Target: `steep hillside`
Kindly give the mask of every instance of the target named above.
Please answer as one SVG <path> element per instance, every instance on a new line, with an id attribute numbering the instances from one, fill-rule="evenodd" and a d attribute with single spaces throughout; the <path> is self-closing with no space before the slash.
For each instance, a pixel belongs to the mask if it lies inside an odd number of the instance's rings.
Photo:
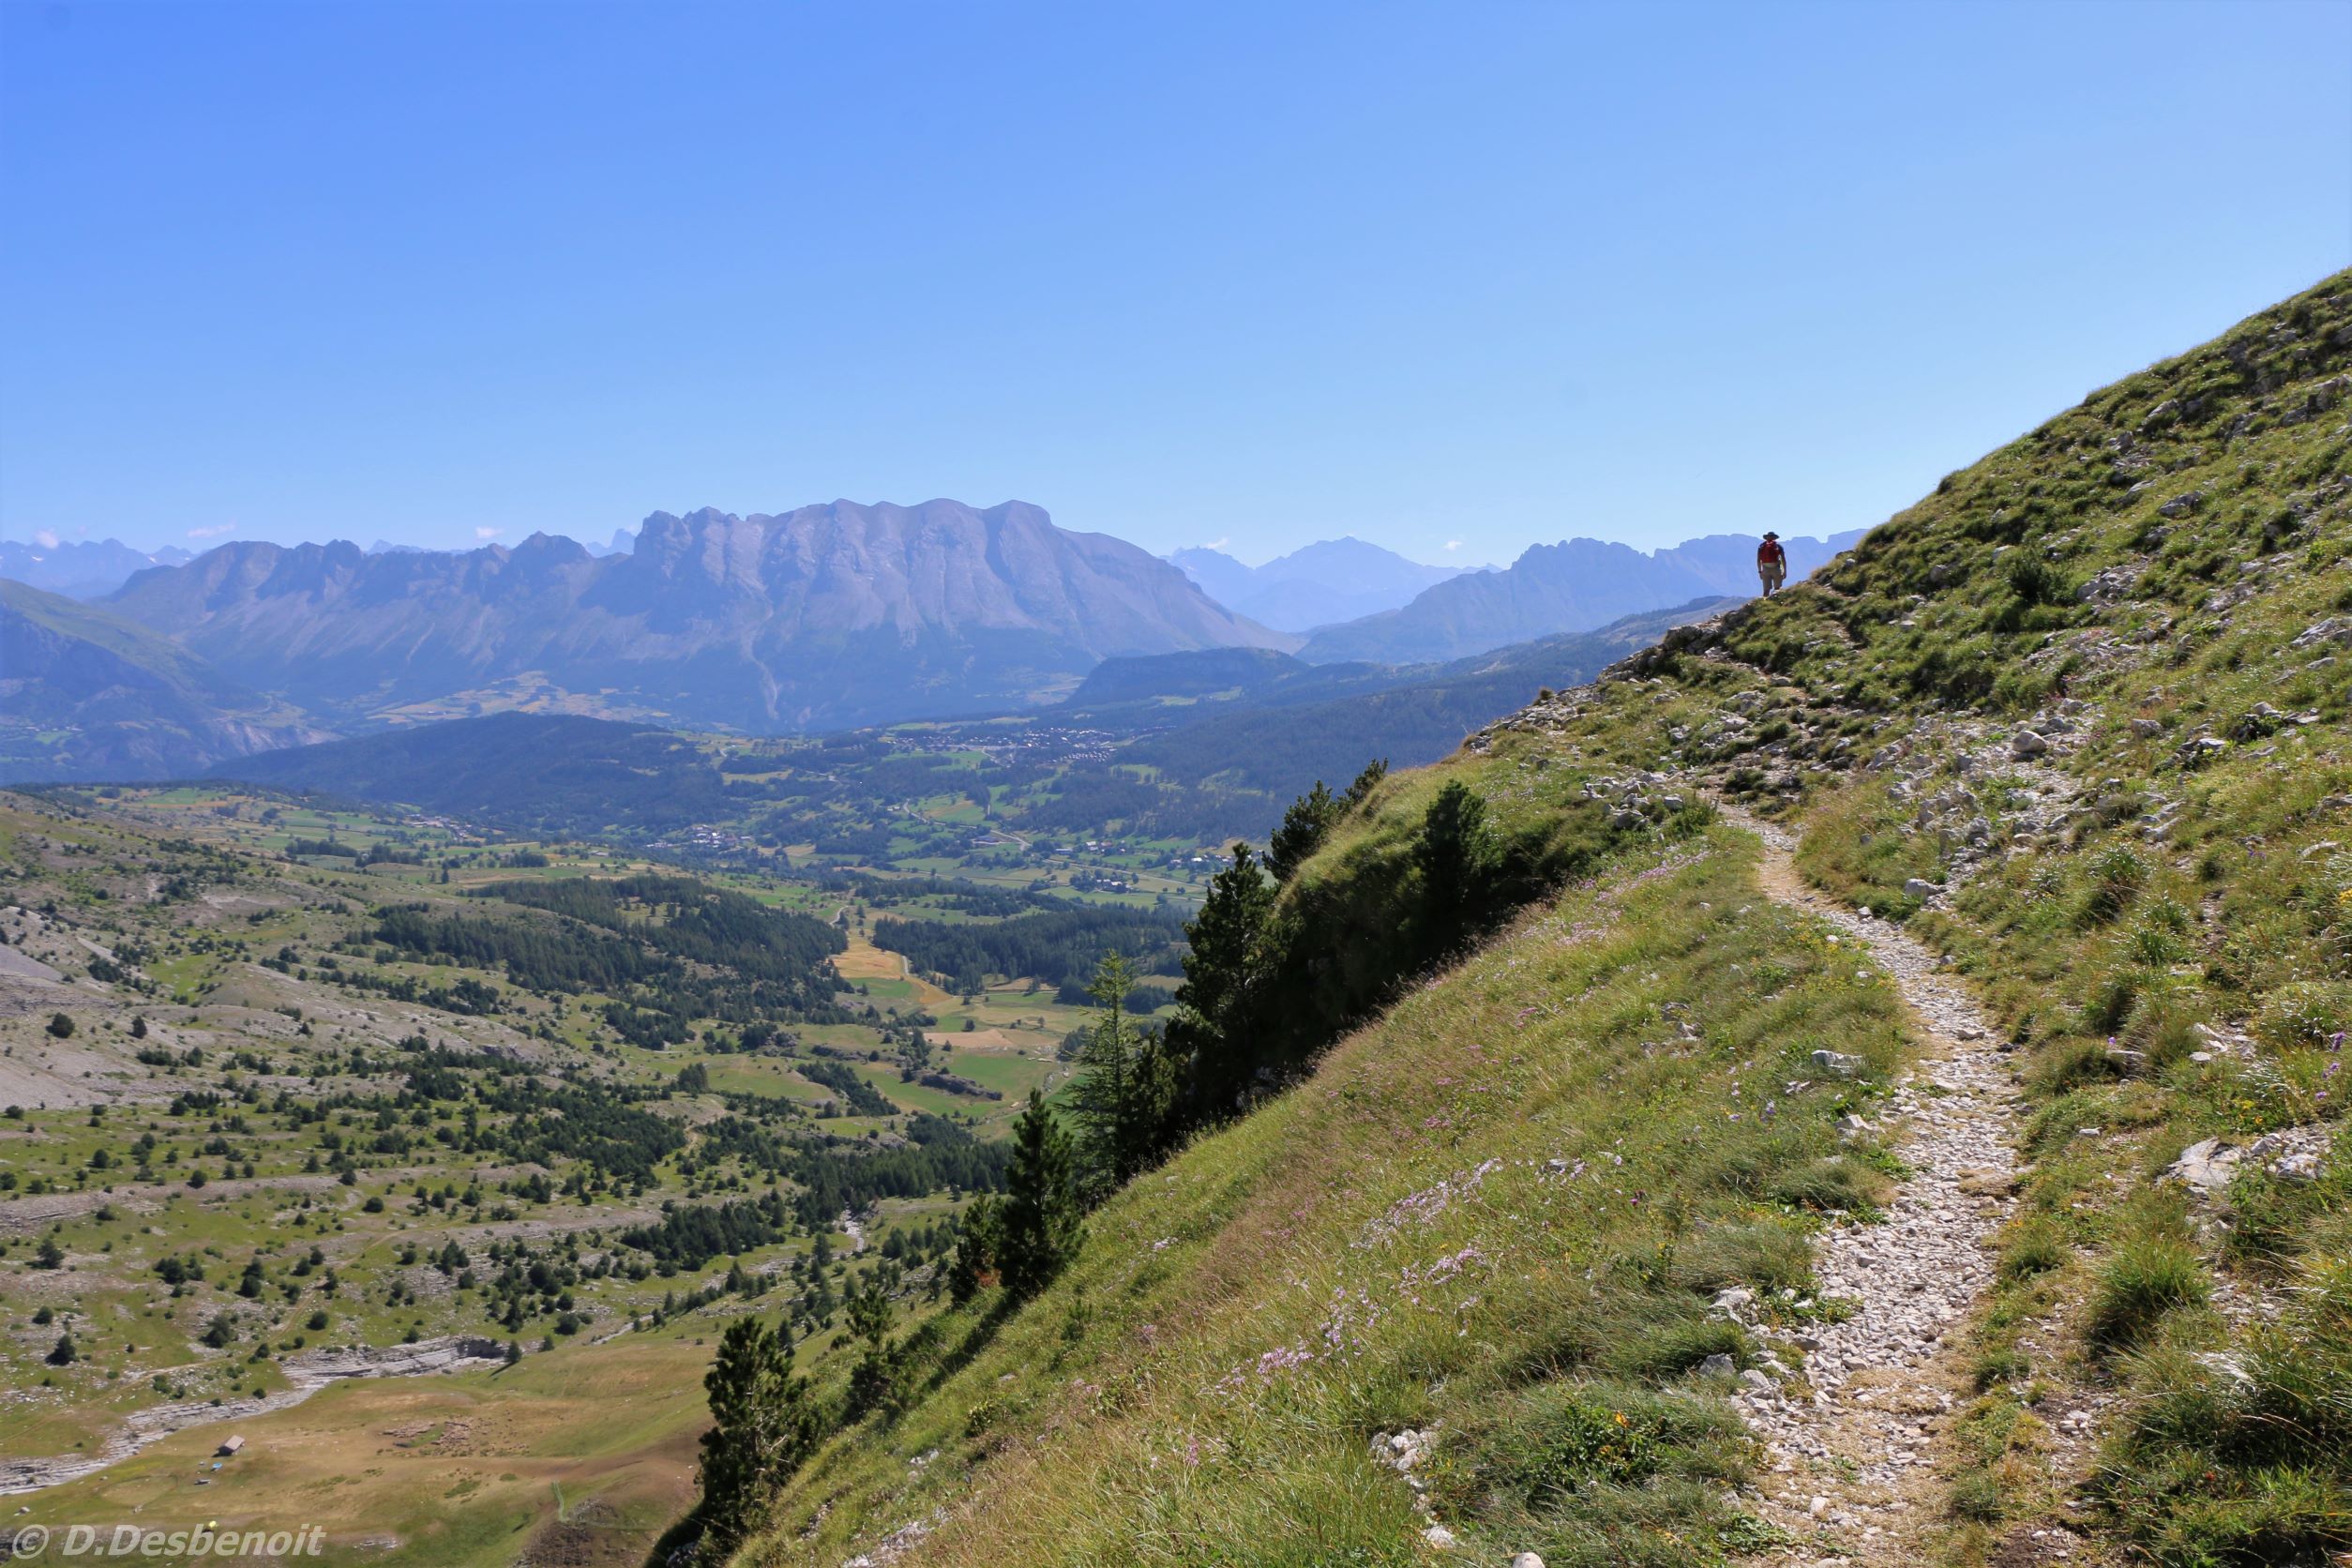
<path id="1" fill-rule="evenodd" d="M 1538 701 L 1425 773 L 1389 778 L 1339 814 L 1261 923 L 1196 934 L 1211 1034 L 1293 1086 L 1112 1196 L 1066 1274 L 1018 1309 L 991 1289 L 905 1349 L 908 1401 L 844 1426 L 782 1491 L 743 1562 L 1198 1563 L 1716 1561 L 2318 1563 L 2352 1543 L 2352 1163 L 2342 1149 L 2342 1044 L 2352 1024 L 2352 274 L 2343 274 L 2190 354 L 2118 383 L 1939 486 L 1807 585 L 1669 636 L 1589 688 Z M 1452 964 L 1439 909 L 1495 933 Z"/>
<path id="2" fill-rule="evenodd" d="M 1318 663 L 1354 660 L 1409 663 L 1461 658 L 1515 642 L 1597 628 L 1621 617 L 1704 597 L 1755 593 L 1754 536 L 1713 535 L 1649 553 L 1622 544 L 1582 538 L 1531 547 L 1505 570 L 1466 575 L 1429 588 L 1401 608 L 1317 630 L 1301 651 L 1302 658 Z M 1824 540 L 1803 537 L 1782 540 L 1789 559 L 1791 580 L 1801 579 L 1862 536 L 1857 532 Z"/>
<path id="3" fill-rule="evenodd" d="M 200 772 L 231 758 L 325 738 L 326 732 L 284 705 L 243 688 L 197 657 L 142 626 L 21 583 L 0 580 L 0 779 L 25 782 L 68 779 L 144 777 Z"/>
<path id="4" fill-rule="evenodd" d="M 450 716 L 489 706 L 591 704 L 602 714 L 769 733 L 1023 706 L 1064 689 L 1105 656 L 1289 641 L 1217 607 L 1174 568 L 1108 535 L 1065 532 L 1026 503 L 985 509 L 936 500 L 914 507 L 838 502 L 777 515 L 654 514 L 626 554 L 596 557 L 571 540 L 538 535 L 513 549 L 366 554 L 355 544 L 223 546 L 183 566 L 143 571 L 109 600 L 110 609 L 180 641 L 245 683 L 348 722 L 422 703 Z"/>

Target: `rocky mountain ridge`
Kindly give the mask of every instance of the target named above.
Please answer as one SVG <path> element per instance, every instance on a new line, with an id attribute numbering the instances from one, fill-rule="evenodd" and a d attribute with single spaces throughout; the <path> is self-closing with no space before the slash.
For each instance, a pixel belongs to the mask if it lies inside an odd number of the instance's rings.
<path id="1" fill-rule="evenodd" d="M 142 571 L 104 602 L 105 610 L 165 635 L 240 681 L 349 724 L 402 704 L 443 704 L 460 714 L 481 688 L 520 681 L 550 694 L 590 694 L 685 725 L 776 731 L 1022 707 L 1066 688 L 1105 656 L 1223 646 L 1283 646 L 1288 640 L 1215 606 L 1175 569 L 1120 539 L 1058 529 L 1041 509 L 1018 501 L 981 511 L 950 500 L 906 506 L 839 502 L 776 514 L 654 513 L 626 553 L 599 558 L 573 541 L 539 534 L 512 548 L 369 555 L 354 543 L 225 545 L 183 566 Z"/>

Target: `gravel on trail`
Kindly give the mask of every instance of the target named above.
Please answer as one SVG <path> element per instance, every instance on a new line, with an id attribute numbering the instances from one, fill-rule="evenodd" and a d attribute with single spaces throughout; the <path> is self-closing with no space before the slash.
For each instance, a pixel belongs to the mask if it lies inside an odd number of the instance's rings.
<path id="1" fill-rule="evenodd" d="M 1795 1539 L 1766 1560 L 1789 1564 L 1916 1562 L 1941 1514 L 1932 1458 L 1937 1439 L 1949 1430 L 1962 1386 L 1955 1342 L 1994 1274 L 1993 1236 L 2013 1210 L 2019 1104 L 2014 1078 L 1995 1032 L 1935 954 L 1892 924 L 1840 905 L 1803 885 L 1790 862 L 1797 840 L 1784 829 L 1739 811 L 1726 814 L 1763 842 L 1760 880 L 1769 896 L 1827 923 L 1893 980 L 1917 1019 L 1923 1055 L 1884 1103 L 1879 1129 L 1911 1170 L 1878 1223 L 1835 1223 L 1817 1244 L 1817 1274 L 1823 1294 L 1855 1304 L 1851 1318 L 1772 1336 L 1802 1351 L 1802 1372 L 1785 1382 L 1751 1369 L 1734 1398 L 1769 1456 L 1752 1505 Z M 1740 1317 L 1745 1304 L 1726 1298 L 1718 1308 Z"/>

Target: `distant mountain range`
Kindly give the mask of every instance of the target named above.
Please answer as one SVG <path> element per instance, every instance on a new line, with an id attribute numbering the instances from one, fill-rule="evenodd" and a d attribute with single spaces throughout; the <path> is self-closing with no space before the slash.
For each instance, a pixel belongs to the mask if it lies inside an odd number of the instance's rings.
<path id="1" fill-rule="evenodd" d="M 1757 535 L 1710 535 L 1650 553 L 1618 543 L 1581 538 L 1531 547 L 1505 570 L 1457 575 L 1427 588 L 1403 606 L 1315 631 L 1298 654 L 1311 663 L 1352 661 L 1406 664 L 1463 658 L 1514 643 L 1599 627 L 1624 617 L 1706 596 L 1750 596 L 1757 590 L 1755 562 Z M 1861 539 L 1864 530 L 1820 538 L 1784 538 L 1793 583 Z"/>
<path id="2" fill-rule="evenodd" d="M 1423 565 L 1355 538 L 1323 541 L 1255 569 L 1205 549 L 1166 562 L 1115 537 L 1059 529 L 1040 508 L 1018 501 L 983 509 L 944 499 L 912 506 L 836 502 L 776 514 L 656 513 L 604 555 L 560 535 L 462 550 L 235 541 L 177 563 L 111 542 L 11 553 L 19 567 L 84 586 L 128 567 L 128 580 L 88 603 L 25 586 L 1 600 L 0 779 L 126 778 L 193 772 L 274 746 L 511 710 L 761 735 L 1034 711 L 1077 694 L 1085 705 L 1176 700 L 1166 682 L 1192 682 L 1207 700 L 1248 690 L 1254 705 L 1330 700 L 1434 681 L 1460 693 L 1465 676 L 1433 668 L 1752 589 L 1753 538 L 1723 535 L 1652 552 L 1580 538 L 1530 550 L 1506 570 Z M 1800 577 L 1860 535 L 1786 541 Z M 1325 614 L 1385 600 L 1380 611 L 1333 623 Z M 1430 723 L 1454 724 L 1458 702 L 1430 707 Z"/>
<path id="3" fill-rule="evenodd" d="M 42 544 L 39 540 L 0 540 L 0 577 L 73 598 L 93 598 L 115 590 L 134 573 L 156 565 L 183 564 L 194 558 L 192 552 L 173 546 L 146 552 L 111 538 Z"/>
<path id="4" fill-rule="evenodd" d="M 110 537 L 102 540 L 78 540 L 45 546 L 38 541 L 0 540 L 0 577 L 82 600 L 96 600 L 119 590 L 133 574 L 152 566 L 183 565 L 195 559 L 196 551 L 168 545 L 149 552 Z M 583 547 L 592 557 L 626 553 L 633 547 L 635 529 L 616 528 L 608 544 L 583 543 Z M 369 555 L 461 552 L 378 538 L 366 549 Z"/>
<path id="5" fill-rule="evenodd" d="M 599 544 L 593 541 L 581 541 L 583 549 L 592 556 L 604 556 L 629 552 L 633 545 L 636 530 L 623 528 L 615 530 L 609 543 Z M 459 553 L 459 551 L 431 551 L 426 547 L 379 538 L 368 548 L 367 554 L 373 555 L 398 553 Z M 552 537 L 568 537 L 562 535 L 549 535 Z"/>
<path id="6" fill-rule="evenodd" d="M 181 566 L 141 571 L 99 607 L 173 640 L 242 685 L 281 696 L 350 730 L 387 716 L 430 717 L 513 706 L 570 706 L 689 726 L 774 732 L 1022 708 L 1061 695 L 1105 656 L 1231 645 L 1290 646 L 1296 642 L 1215 605 L 1175 567 L 1111 536 L 1061 530 L 1039 508 L 1018 501 L 980 511 L 952 500 L 905 506 L 837 502 L 776 515 L 653 514 L 626 554 L 598 558 L 572 540 L 538 535 L 511 549 L 367 554 L 354 544 L 232 543 Z"/>
<path id="7" fill-rule="evenodd" d="M 1425 589 L 1464 574 L 1465 568 L 1425 565 L 1348 535 L 1335 540 L 1320 541 L 1254 568 L 1214 549 L 1200 547 L 1180 550 L 1168 557 L 1216 601 L 1261 625 L 1298 633 L 1403 606 Z"/>

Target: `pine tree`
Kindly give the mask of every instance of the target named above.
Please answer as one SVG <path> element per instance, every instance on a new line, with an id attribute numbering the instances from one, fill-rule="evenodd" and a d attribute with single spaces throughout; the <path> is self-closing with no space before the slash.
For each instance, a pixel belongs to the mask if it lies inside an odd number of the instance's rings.
<path id="1" fill-rule="evenodd" d="M 1287 882 L 1316 851 L 1347 808 L 1319 779 L 1309 792 L 1296 798 L 1270 840 L 1263 863 L 1277 883 Z"/>
<path id="2" fill-rule="evenodd" d="M 1439 956 L 1461 946 L 1483 923 L 1488 900 L 1490 874 L 1495 857 L 1492 829 L 1487 821 L 1485 802 L 1457 779 L 1446 784 L 1427 809 L 1413 856 L 1421 875 L 1422 947 L 1427 956 Z"/>
<path id="3" fill-rule="evenodd" d="M 859 1358 L 852 1367 L 848 1385 L 849 1412 L 852 1418 L 889 1404 L 896 1391 L 897 1378 L 888 1333 L 893 1316 L 888 1281 L 880 1270 L 850 1292 L 846 1304 L 847 1325 L 852 1336 L 862 1343 Z"/>
<path id="4" fill-rule="evenodd" d="M 805 1461 L 820 1439 L 820 1417 L 805 1380 L 793 1374 L 793 1349 L 783 1329 L 746 1316 L 727 1329 L 705 1383 L 715 1425 L 702 1436 L 701 1515 L 710 1560 L 722 1560 L 757 1525 L 769 1498 Z"/>
<path id="5" fill-rule="evenodd" d="M 984 1194 L 973 1201 L 963 1216 L 949 1274 L 953 1301 L 959 1306 L 967 1304 L 982 1289 L 997 1282 L 999 1274 L 1000 1221 L 1001 1206 L 996 1199 Z"/>
<path id="6" fill-rule="evenodd" d="M 1014 1149 L 1007 1174 L 1007 1194 L 1002 1212 L 999 1252 L 1002 1281 L 1015 1300 L 1026 1300 L 1041 1292 L 1077 1255 L 1083 1234 L 1076 1179 L 1075 1158 L 1070 1138 L 1045 1105 L 1039 1092 L 1032 1090 L 1027 1108 L 1014 1125 Z"/>
<path id="7" fill-rule="evenodd" d="M 1341 805 L 1343 813 L 1351 812 L 1358 808 L 1386 776 L 1389 765 L 1385 759 L 1379 759 L 1367 764 L 1351 783 L 1342 799 Z"/>
<path id="8" fill-rule="evenodd" d="M 1168 1027 L 1167 1043 L 1175 1060 L 1183 1064 L 1189 1119 L 1208 1122 L 1229 1112 L 1253 1073 L 1249 1013 L 1254 1001 L 1256 971 L 1277 893 L 1261 872 L 1246 843 L 1238 844 L 1231 866 L 1214 876 L 1202 908 L 1186 927 L 1189 947 L 1182 961 L 1185 978 L 1175 994 L 1180 1012 Z"/>
<path id="9" fill-rule="evenodd" d="M 1089 990 L 1100 1008 L 1078 1058 L 1081 1071 L 1071 1096 L 1078 1124 L 1078 1159 L 1081 1192 L 1095 1202 L 1155 1161 L 1168 1141 L 1175 1099 L 1174 1073 L 1161 1040 L 1138 1031 L 1124 1008 L 1133 985 L 1133 972 L 1123 957 L 1114 951 L 1104 954 Z"/>

